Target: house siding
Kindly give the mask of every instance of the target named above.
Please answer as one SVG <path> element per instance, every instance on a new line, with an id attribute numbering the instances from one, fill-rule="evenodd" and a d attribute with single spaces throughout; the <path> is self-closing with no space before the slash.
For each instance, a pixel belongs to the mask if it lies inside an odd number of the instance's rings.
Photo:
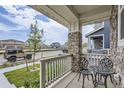
<path id="1" fill-rule="evenodd" d="M 96 32 L 88 36 L 97 35 L 104 34 L 104 47 L 105 49 L 110 48 L 110 23 L 107 19 L 105 22 L 104 20 L 104 28 L 103 28 Z"/>

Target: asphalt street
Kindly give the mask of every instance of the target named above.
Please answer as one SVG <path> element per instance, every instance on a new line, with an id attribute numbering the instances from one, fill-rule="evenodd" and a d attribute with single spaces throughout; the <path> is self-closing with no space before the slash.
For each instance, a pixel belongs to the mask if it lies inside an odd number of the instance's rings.
<path id="1" fill-rule="evenodd" d="M 39 59 L 42 57 L 44 57 L 55 56 L 59 54 L 63 54 L 63 52 L 61 51 L 46 51 L 44 52 L 40 52 L 36 53 L 36 57 L 34 58 Z M 6 58 L 5 60 L 2 53 L 0 56 L 0 65 L 1 65 L 7 62 Z"/>

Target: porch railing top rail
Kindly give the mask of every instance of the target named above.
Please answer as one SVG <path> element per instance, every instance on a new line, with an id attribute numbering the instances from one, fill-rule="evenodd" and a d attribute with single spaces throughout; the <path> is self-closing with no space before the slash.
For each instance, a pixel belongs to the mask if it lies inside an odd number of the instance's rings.
<path id="1" fill-rule="evenodd" d="M 89 53 L 102 54 L 110 54 L 110 49 L 88 49 L 87 52 Z"/>
<path id="2" fill-rule="evenodd" d="M 47 57 L 42 58 L 44 59 L 40 59 L 40 62 L 43 62 L 48 60 L 57 59 L 65 57 L 72 56 L 71 54 L 62 54 L 60 55 L 53 56 Z"/>

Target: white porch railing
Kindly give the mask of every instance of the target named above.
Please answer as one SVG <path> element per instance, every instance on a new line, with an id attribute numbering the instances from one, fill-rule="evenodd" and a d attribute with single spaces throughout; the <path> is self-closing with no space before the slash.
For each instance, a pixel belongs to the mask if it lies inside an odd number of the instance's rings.
<path id="1" fill-rule="evenodd" d="M 65 74 L 71 70 L 71 58 L 72 60 L 71 55 L 59 55 L 59 56 L 41 59 L 40 65 L 41 63 L 41 67 L 40 70 L 41 68 L 40 73 L 40 83 L 41 87 L 44 87 L 42 88 L 47 87 L 50 85 L 59 78 L 63 76 Z"/>
<path id="2" fill-rule="evenodd" d="M 109 54 L 99 54 L 91 53 L 87 53 L 89 54 L 85 54 L 85 55 L 87 58 L 89 62 L 89 66 L 94 65 L 95 65 L 95 66 L 99 64 L 100 60 L 104 58 L 105 57 L 109 57 Z"/>
<path id="3" fill-rule="evenodd" d="M 88 53 L 99 54 L 110 54 L 110 49 L 88 49 L 87 51 Z"/>
<path id="4" fill-rule="evenodd" d="M 71 63 L 72 59 L 71 55 L 67 54 L 68 55 L 60 55 L 52 57 L 41 59 L 40 65 L 41 63 L 40 74 L 40 84 L 42 88 L 47 87 L 54 83 L 54 82 L 63 76 L 68 72 L 71 71 Z M 99 54 L 87 53 L 89 54 L 85 54 L 85 55 L 87 58 L 89 62 L 89 66 L 92 65 L 98 65 L 98 64 L 102 58 L 103 59 L 104 57 L 108 57 L 110 55 L 108 54 Z"/>

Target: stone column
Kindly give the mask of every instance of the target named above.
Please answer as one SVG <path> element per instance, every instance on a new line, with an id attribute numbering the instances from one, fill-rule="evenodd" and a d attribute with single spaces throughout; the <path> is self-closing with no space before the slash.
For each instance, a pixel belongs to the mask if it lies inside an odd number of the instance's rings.
<path id="1" fill-rule="evenodd" d="M 68 35 L 69 43 L 69 48 L 68 46 L 69 52 L 69 53 L 73 55 L 72 66 L 72 71 L 74 72 L 78 72 L 79 70 L 79 63 L 81 58 L 82 50 L 82 39 L 81 28 L 81 24 L 78 22 L 74 23 L 72 23 L 70 27 L 70 31 Z"/>
<path id="2" fill-rule="evenodd" d="M 118 17 L 118 7 L 113 5 L 112 7 L 110 19 L 110 55 L 111 53 L 110 57 L 114 64 L 114 66 L 117 65 L 117 48 L 118 34 L 118 19 L 117 21 Z"/>
<path id="3" fill-rule="evenodd" d="M 112 7 L 110 19 L 110 26 L 111 24 L 110 31 L 110 51 L 112 55 L 113 53 L 112 57 L 113 56 L 115 51 L 116 51 L 118 38 L 118 6 L 113 5 Z"/>
<path id="4" fill-rule="evenodd" d="M 111 54 L 111 58 L 114 63 L 114 67 L 116 70 L 116 72 L 119 73 L 117 74 L 121 76 L 122 81 L 120 85 L 120 87 L 124 87 L 124 62 L 123 64 L 124 60 L 124 48 L 123 47 L 119 47 L 117 46 L 118 38 L 118 6 L 113 5 L 112 8 L 110 20 L 111 25 L 110 34 L 110 48 L 111 52 L 110 50 Z"/>

